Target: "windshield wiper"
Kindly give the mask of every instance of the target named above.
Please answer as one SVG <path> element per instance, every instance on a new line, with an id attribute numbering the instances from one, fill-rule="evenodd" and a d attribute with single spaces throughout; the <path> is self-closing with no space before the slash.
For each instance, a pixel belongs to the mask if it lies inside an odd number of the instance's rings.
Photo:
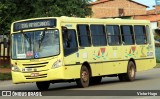
<path id="1" fill-rule="evenodd" d="M 29 44 L 30 47 L 29 48 L 30 52 L 31 50 L 31 40 L 28 36 L 27 34 L 23 33 L 23 31 L 21 32 Z"/>
<path id="2" fill-rule="evenodd" d="M 42 34 L 39 35 L 41 35 L 41 39 L 39 41 L 39 50 L 45 37 L 45 34 L 47 29 L 45 29 Z"/>

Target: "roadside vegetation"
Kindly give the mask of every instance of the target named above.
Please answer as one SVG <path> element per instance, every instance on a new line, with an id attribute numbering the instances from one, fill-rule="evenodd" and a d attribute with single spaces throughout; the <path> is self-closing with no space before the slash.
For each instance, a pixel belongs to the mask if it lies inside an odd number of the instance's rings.
<path id="1" fill-rule="evenodd" d="M 0 73 L 0 80 L 11 80 L 12 79 L 11 74 L 12 73 Z"/>
<path id="2" fill-rule="evenodd" d="M 31 18 L 44 17 L 58 17 L 62 16 L 79 17 L 83 17 L 90 16 L 92 13 L 91 8 L 88 6 L 90 1 L 92 0 L 0 0 L 0 30 L 0 34 L 8 33 L 8 30 L 10 30 L 11 24 L 13 22 L 18 20 Z"/>
<path id="3" fill-rule="evenodd" d="M 0 66 L 0 80 L 11 80 L 12 79 L 11 74 L 11 70 L 10 72 L 11 69 L 9 65 L 2 65 L 4 66 Z"/>
<path id="4" fill-rule="evenodd" d="M 160 59 L 156 59 L 156 62 L 160 64 Z"/>
<path id="5" fill-rule="evenodd" d="M 157 64 L 155 68 L 160 68 L 160 59 L 156 59 L 156 62 Z"/>

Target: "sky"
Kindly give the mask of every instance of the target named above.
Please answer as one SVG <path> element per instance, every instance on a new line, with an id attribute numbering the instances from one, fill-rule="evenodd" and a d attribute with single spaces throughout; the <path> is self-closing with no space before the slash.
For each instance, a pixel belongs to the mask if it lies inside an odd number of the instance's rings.
<path id="1" fill-rule="evenodd" d="M 153 7 L 155 4 L 155 0 L 132 0 L 142 4 L 149 6 L 151 8 L 147 8 L 147 10 L 154 9 Z M 95 1 L 97 0 L 93 0 L 91 1 Z"/>
<path id="2" fill-rule="evenodd" d="M 151 8 L 147 8 L 148 10 L 153 9 L 155 9 L 153 7 L 155 4 L 155 0 L 132 0 L 138 2 L 145 5 L 149 6 Z"/>

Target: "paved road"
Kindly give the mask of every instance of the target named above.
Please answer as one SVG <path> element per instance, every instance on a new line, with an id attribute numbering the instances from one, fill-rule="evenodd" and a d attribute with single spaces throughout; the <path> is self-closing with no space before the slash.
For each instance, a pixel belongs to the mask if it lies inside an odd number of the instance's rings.
<path id="1" fill-rule="evenodd" d="M 76 83 L 61 83 L 53 84 L 51 85 L 49 90 L 47 91 L 42 92 L 46 94 L 50 94 L 50 95 L 58 92 L 61 93 L 65 93 L 70 91 L 75 92 L 78 90 L 78 91 L 83 92 L 89 92 L 90 90 L 160 90 L 160 68 L 155 68 L 157 69 L 153 69 L 146 71 L 142 72 L 138 72 L 136 76 L 136 80 L 132 82 L 120 82 L 117 77 L 110 77 L 112 78 L 107 77 L 103 78 L 102 83 L 100 84 L 91 86 L 87 88 L 78 88 L 76 87 Z M 0 89 L 3 90 L 38 90 L 35 83 L 17 84 L 12 84 L 12 82 L 10 81 L 1 81 L 0 84 Z M 128 97 L 130 96 L 124 97 L 106 96 L 101 96 L 101 98 L 106 99 L 106 97 L 109 98 L 115 99 L 117 98 L 128 99 L 132 98 L 130 99 L 151 99 L 156 98 L 154 99 L 160 98 L 160 97 L 152 97 L 144 96 L 138 97 L 140 96 Z M 65 98 L 66 99 L 70 99 L 71 97 L 62 96 L 60 97 L 55 97 L 59 99 Z M 95 99 L 98 97 L 92 96 L 88 97 L 86 98 L 88 99 Z M 83 97 L 84 98 L 83 96 L 79 97 L 75 96 L 72 96 L 73 99 L 78 99 Z M 52 98 L 53 99 L 53 95 L 52 97 L 46 97 L 46 99 L 48 99 Z M 41 99 L 43 97 L 37 97 L 37 99 Z M 120 91 L 118 91 L 119 94 Z M 160 91 L 158 92 L 159 94 L 160 92 Z"/>

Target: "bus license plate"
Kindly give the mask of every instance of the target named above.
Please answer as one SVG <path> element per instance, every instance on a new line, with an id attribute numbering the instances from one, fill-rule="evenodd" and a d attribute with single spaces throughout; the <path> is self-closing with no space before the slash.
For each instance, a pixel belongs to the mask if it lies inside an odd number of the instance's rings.
<path id="1" fill-rule="evenodd" d="M 35 77 L 39 76 L 39 73 L 31 73 L 31 77 Z"/>

